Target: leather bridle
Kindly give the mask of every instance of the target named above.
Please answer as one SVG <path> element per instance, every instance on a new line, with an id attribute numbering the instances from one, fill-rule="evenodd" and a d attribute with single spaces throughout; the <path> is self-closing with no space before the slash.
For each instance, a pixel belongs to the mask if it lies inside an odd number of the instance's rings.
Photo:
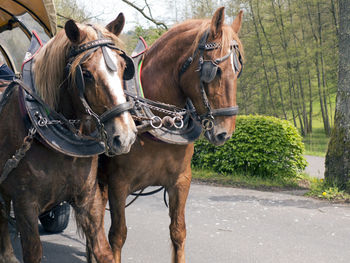
<path id="1" fill-rule="evenodd" d="M 84 52 L 86 52 L 79 61 L 75 70 L 75 81 L 78 91 L 80 100 L 87 114 L 88 114 L 94 119 L 100 134 L 100 138 L 104 142 L 106 151 L 105 152 L 106 155 L 111 155 L 107 140 L 107 133 L 104 127 L 104 123 L 113 118 L 118 116 L 124 112 L 128 111 L 134 108 L 134 102 L 130 101 L 120 104 L 108 110 L 101 115 L 99 115 L 93 111 L 85 97 L 85 84 L 83 72 L 81 65 L 90 55 L 100 49 L 101 49 L 106 64 L 109 70 L 116 72 L 118 68 L 108 54 L 107 49 L 117 50 L 120 54 L 120 56 L 124 58 L 126 63 L 126 68 L 124 72 L 123 79 L 128 80 L 134 76 L 135 69 L 132 61 L 130 57 L 128 57 L 124 51 L 115 46 L 114 41 L 110 39 L 103 38 L 102 33 L 94 27 L 98 35 L 98 39 L 93 41 L 88 42 L 78 46 L 72 47 L 69 56 L 69 62 L 66 67 L 66 72 L 69 76 L 69 73 L 72 69 L 72 62 L 76 56 Z"/>
<path id="2" fill-rule="evenodd" d="M 213 129 L 214 125 L 214 121 L 215 117 L 220 116 L 234 116 L 238 114 L 238 106 L 226 107 L 227 108 L 212 109 L 209 102 L 207 95 L 205 91 L 205 84 L 212 82 L 217 74 L 218 70 L 218 65 L 223 62 L 230 58 L 231 55 L 233 55 L 233 61 L 235 73 L 238 72 L 237 78 L 239 78 L 242 72 L 243 67 L 243 63 L 241 53 L 240 53 L 237 41 L 233 40 L 230 46 L 230 52 L 224 56 L 220 58 L 213 60 L 204 60 L 204 51 L 210 51 L 221 48 L 221 44 L 213 42 L 211 43 L 207 43 L 210 31 L 209 29 L 204 32 L 199 41 L 197 47 L 192 56 L 187 59 L 180 70 L 179 75 L 179 79 L 192 63 L 194 59 L 199 52 L 199 63 L 197 71 L 199 72 L 200 84 L 200 90 L 202 98 L 203 103 L 206 109 L 206 113 L 198 116 L 198 117 L 204 130 L 209 130 Z"/>

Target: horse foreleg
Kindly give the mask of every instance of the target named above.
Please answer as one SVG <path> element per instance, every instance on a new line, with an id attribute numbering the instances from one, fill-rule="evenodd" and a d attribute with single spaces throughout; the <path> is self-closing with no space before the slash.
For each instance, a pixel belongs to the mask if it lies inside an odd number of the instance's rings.
<path id="1" fill-rule="evenodd" d="M 14 254 L 13 249 L 10 238 L 8 226 L 8 217 L 10 210 L 10 200 L 6 199 L 8 200 L 3 200 L 5 201 L 5 205 L 3 205 L 0 201 L 0 263 L 20 263 L 17 259 Z"/>
<path id="2" fill-rule="evenodd" d="M 22 195 L 21 200 L 14 200 L 14 210 L 15 212 L 17 229 L 20 234 L 20 238 L 22 247 L 23 261 L 25 263 L 37 263 L 41 262 L 42 254 L 42 245 L 40 241 L 40 237 L 38 227 L 38 208 L 35 201 L 29 199 L 27 195 Z"/>
<path id="3" fill-rule="evenodd" d="M 88 262 L 109 263 L 114 263 L 112 251 L 110 246 L 107 240 L 104 229 L 104 215 L 105 207 L 102 201 L 101 191 L 98 187 L 93 196 L 90 197 L 91 203 L 90 203 L 83 207 L 73 207 L 75 208 L 77 224 L 83 231 L 86 237 L 87 251 L 87 256 Z"/>
<path id="4" fill-rule="evenodd" d="M 172 262 L 175 263 L 185 263 L 185 243 L 186 235 L 185 212 L 185 206 L 190 186 L 191 178 L 191 172 L 190 170 L 185 173 L 179 175 L 178 179 L 175 185 L 171 186 L 167 189 L 169 194 L 169 212 L 171 220 L 170 227 L 170 234 L 173 247 Z"/>
<path id="5" fill-rule="evenodd" d="M 109 231 L 109 241 L 111 245 L 114 254 L 114 258 L 116 263 L 121 263 L 121 252 L 127 236 L 127 231 L 125 215 L 125 205 L 127 194 L 127 185 L 119 186 L 114 185 L 109 183 L 108 195 L 109 193 L 109 204 L 111 212 L 111 227 Z"/>
<path id="6" fill-rule="evenodd" d="M 107 185 L 101 184 L 100 185 L 102 200 L 102 207 L 104 208 L 101 212 L 103 218 L 104 218 L 106 205 L 108 201 L 108 189 Z M 88 263 L 97 263 L 97 262 L 91 247 L 92 247 L 87 238 L 86 241 L 86 251 L 87 255 L 86 255 Z M 104 222 L 104 220 L 102 220 L 102 225 Z M 104 226 L 105 225 L 100 226 L 103 228 Z"/>

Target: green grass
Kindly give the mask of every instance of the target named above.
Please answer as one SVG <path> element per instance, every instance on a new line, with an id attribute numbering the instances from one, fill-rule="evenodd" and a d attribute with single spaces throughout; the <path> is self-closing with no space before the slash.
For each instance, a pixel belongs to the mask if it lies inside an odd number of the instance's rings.
<path id="1" fill-rule="evenodd" d="M 324 180 L 309 176 L 306 174 L 302 173 L 293 178 L 283 178 L 279 177 L 269 178 L 258 176 L 249 176 L 241 174 L 227 175 L 219 174 L 215 172 L 207 170 L 192 168 L 192 177 L 194 182 L 198 182 L 223 186 L 252 189 L 264 191 L 274 191 L 297 190 L 306 190 L 305 196 L 336 202 L 343 202 L 350 203 L 350 194 L 345 191 L 341 190 L 336 186 L 327 184 Z"/>
<path id="2" fill-rule="evenodd" d="M 305 154 L 309 155 L 320 156 L 325 156 L 327 150 L 329 139 L 326 135 L 323 128 L 319 127 L 317 128 L 313 128 L 313 132 L 303 137 L 303 141 L 305 146 Z"/>
<path id="3" fill-rule="evenodd" d="M 306 190 L 305 196 L 313 197 L 314 198 L 336 202 L 343 202 L 350 203 L 350 194 L 349 194 L 335 186 L 327 184 L 324 180 L 309 176 L 303 173 L 294 178 L 283 178 L 279 177 L 269 178 L 257 176 L 248 176 L 240 174 L 228 175 L 219 174 L 213 171 L 197 169 L 192 169 L 193 182 L 198 182 L 223 186 L 227 186 L 241 188 L 245 188 L 266 191 L 302 190 Z"/>
<path id="4" fill-rule="evenodd" d="M 279 177 L 269 178 L 257 176 L 251 176 L 239 174 L 229 175 L 218 174 L 218 173 L 211 171 L 192 168 L 192 178 L 196 181 L 205 182 L 205 183 L 221 185 L 243 188 L 255 189 L 262 190 L 276 190 L 299 189 L 304 189 L 298 184 L 298 180 L 291 178 L 283 178 Z"/>
<path id="5" fill-rule="evenodd" d="M 325 156 L 327 150 L 329 139 L 325 134 L 324 129 L 321 111 L 320 104 L 318 97 L 316 96 L 313 102 L 312 130 L 312 133 L 304 136 L 303 141 L 305 145 L 305 154 L 309 155 L 320 156 Z M 333 125 L 333 121 L 336 101 L 336 94 L 335 92 L 328 97 L 331 101 L 332 106 L 328 105 L 328 112 L 330 119 L 331 125 Z M 293 121 L 291 112 L 288 112 L 288 120 Z M 300 128 L 297 120 L 297 128 Z M 309 106 L 307 104 L 307 109 Z"/>
<path id="6" fill-rule="evenodd" d="M 309 177 L 310 187 L 310 191 L 305 195 L 321 199 L 323 199 L 331 201 L 340 201 L 349 203 L 350 201 L 350 194 L 348 193 L 344 190 L 340 190 L 337 186 L 328 184 L 322 179 L 313 178 Z"/>

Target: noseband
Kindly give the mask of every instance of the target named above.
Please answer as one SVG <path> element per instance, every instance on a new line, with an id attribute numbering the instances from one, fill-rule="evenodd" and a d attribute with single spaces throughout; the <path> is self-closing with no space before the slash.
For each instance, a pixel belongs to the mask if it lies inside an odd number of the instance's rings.
<path id="1" fill-rule="evenodd" d="M 213 42 L 211 43 L 207 43 L 210 31 L 208 28 L 204 33 L 200 39 L 197 47 L 193 55 L 187 59 L 180 70 L 179 75 L 179 79 L 192 63 L 194 58 L 199 52 L 199 63 L 197 71 L 199 72 L 200 84 L 200 89 L 203 103 L 206 109 L 206 113 L 198 116 L 202 126 L 204 130 L 209 130 L 213 129 L 214 125 L 214 118 L 218 116 L 234 116 L 238 114 L 238 106 L 227 107 L 227 108 L 212 109 L 209 102 L 207 95 L 205 91 L 205 83 L 207 84 L 212 82 L 217 74 L 219 68 L 218 65 L 223 62 L 230 58 L 233 53 L 233 65 L 235 73 L 238 72 L 237 78 L 239 78 L 242 72 L 243 67 L 243 63 L 241 53 L 240 53 L 237 41 L 233 40 L 230 46 L 230 52 L 224 56 L 220 58 L 213 60 L 204 60 L 204 51 L 210 51 L 221 48 L 221 44 Z"/>
<path id="2" fill-rule="evenodd" d="M 134 76 L 135 69 L 131 58 L 127 56 L 125 52 L 115 46 L 113 40 L 109 39 L 103 38 L 102 34 L 98 29 L 94 28 L 98 35 L 98 39 L 72 48 L 69 55 L 69 62 L 66 67 L 67 73 L 70 72 L 72 65 L 71 63 L 76 56 L 86 51 L 88 51 L 80 60 L 76 68 L 75 82 L 79 92 L 79 97 L 85 109 L 86 113 L 93 117 L 100 133 L 100 136 L 104 143 L 106 151 L 105 152 L 108 156 L 111 152 L 107 143 L 107 133 L 104 127 L 104 123 L 113 118 L 118 116 L 124 112 L 131 110 L 135 106 L 133 101 L 122 103 L 105 112 L 101 115 L 96 114 L 89 105 L 85 97 L 85 84 L 84 77 L 81 65 L 89 56 L 100 48 L 101 48 L 104 60 L 109 70 L 116 72 L 117 71 L 117 67 L 111 58 L 108 54 L 107 49 L 117 50 L 124 59 L 126 63 L 126 68 L 124 72 L 123 79 L 128 80 Z"/>

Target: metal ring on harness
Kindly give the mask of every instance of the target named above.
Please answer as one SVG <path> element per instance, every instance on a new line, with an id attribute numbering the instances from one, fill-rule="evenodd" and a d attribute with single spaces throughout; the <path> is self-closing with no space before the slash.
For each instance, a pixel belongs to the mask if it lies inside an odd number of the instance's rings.
<path id="1" fill-rule="evenodd" d="M 153 116 L 150 121 L 150 126 L 151 124 L 152 128 L 157 129 L 162 127 L 162 119 L 158 116 Z M 155 123 L 159 123 L 158 127 L 157 125 L 156 127 Z"/>
<path id="2" fill-rule="evenodd" d="M 174 125 L 175 128 L 179 129 L 183 128 L 184 124 L 182 117 L 178 116 L 174 116 L 176 117 L 173 117 L 173 121 Z M 179 125 L 177 124 L 179 121 Z"/>
<path id="3" fill-rule="evenodd" d="M 46 127 L 48 123 L 48 119 L 41 116 L 40 116 L 38 121 L 37 122 L 38 126 L 42 127 Z"/>
<path id="4" fill-rule="evenodd" d="M 206 118 L 207 119 L 203 119 L 201 123 L 203 129 L 207 131 L 212 130 L 214 126 L 214 124 L 213 120 L 208 119 Z"/>

